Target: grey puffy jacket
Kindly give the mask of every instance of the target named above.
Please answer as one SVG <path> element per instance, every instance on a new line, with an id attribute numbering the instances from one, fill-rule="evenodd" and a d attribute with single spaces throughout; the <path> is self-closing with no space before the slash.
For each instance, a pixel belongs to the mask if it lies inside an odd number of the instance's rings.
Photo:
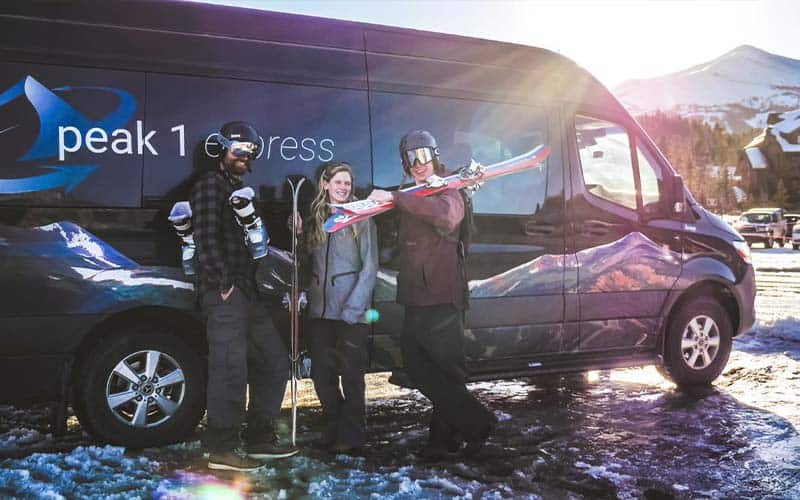
<path id="1" fill-rule="evenodd" d="M 367 220 L 358 223 L 358 237 L 354 238 L 352 229 L 348 228 L 329 234 L 326 243 L 314 249 L 311 256 L 311 273 L 309 290 L 310 300 L 308 312 L 312 318 L 342 320 L 348 323 L 366 323 L 365 312 L 370 305 L 377 274 L 378 258 L 376 228 L 373 221 Z"/>

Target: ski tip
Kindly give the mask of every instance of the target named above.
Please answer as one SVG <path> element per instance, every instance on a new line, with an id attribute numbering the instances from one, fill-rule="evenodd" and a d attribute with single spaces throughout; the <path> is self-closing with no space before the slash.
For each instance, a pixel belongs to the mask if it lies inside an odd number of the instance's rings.
<path id="1" fill-rule="evenodd" d="M 331 216 L 327 219 L 323 225 L 324 231 L 328 233 L 332 233 L 337 231 L 342 228 L 350 225 L 357 216 L 350 214 L 343 213 L 339 213 Z"/>
<path id="2" fill-rule="evenodd" d="M 328 233 L 334 232 L 335 221 L 333 220 L 335 216 L 331 216 L 333 217 L 330 217 L 324 222 L 323 227 L 324 231 Z"/>

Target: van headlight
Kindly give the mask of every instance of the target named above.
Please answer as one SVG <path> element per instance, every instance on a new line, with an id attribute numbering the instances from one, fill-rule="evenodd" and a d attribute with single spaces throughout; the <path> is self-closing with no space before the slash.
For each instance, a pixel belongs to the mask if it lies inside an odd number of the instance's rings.
<path id="1" fill-rule="evenodd" d="M 749 264 L 752 262 L 751 255 L 750 247 L 748 245 L 745 241 L 733 241 L 732 244 L 735 249 L 737 253 L 745 262 Z"/>

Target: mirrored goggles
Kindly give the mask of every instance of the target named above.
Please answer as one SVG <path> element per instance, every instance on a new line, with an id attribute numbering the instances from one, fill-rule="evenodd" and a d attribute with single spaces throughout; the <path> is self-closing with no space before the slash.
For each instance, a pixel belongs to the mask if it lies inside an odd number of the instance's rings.
<path id="1" fill-rule="evenodd" d="M 241 159 L 255 159 L 258 154 L 259 145 L 251 142 L 231 141 L 228 140 L 224 137 L 220 137 L 220 142 L 234 157 Z"/>
<path id="2" fill-rule="evenodd" d="M 419 161 L 423 165 L 433 160 L 435 156 L 435 152 L 432 148 L 425 147 L 421 148 L 417 148 L 409 150 L 404 152 L 404 159 L 409 167 L 414 167 L 415 162 Z"/>

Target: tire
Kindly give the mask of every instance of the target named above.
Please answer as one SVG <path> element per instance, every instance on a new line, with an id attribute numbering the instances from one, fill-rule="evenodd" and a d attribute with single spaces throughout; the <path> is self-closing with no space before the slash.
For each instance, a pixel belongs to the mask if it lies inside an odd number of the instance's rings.
<path id="1" fill-rule="evenodd" d="M 205 374 L 203 357 L 165 328 L 149 325 L 140 325 L 122 330 L 108 338 L 91 352 L 83 368 L 78 388 L 78 416 L 82 426 L 101 440 L 133 448 L 158 446 L 178 441 L 194 430 L 202 416 L 205 405 Z M 152 377 L 136 385 L 136 376 L 146 377 L 152 369 Z"/>
<path id="2" fill-rule="evenodd" d="M 800 250 L 800 244 L 793 244 L 792 246 L 793 250 Z"/>
<path id="3" fill-rule="evenodd" d="M 681 307 L 671 316 L 664 348 L 664 361 L 663 372 L 680 387 L 706 386 L 712 383 L 722 372 L 730 355 L 732 343 L 732 326 L 726 310 L 712 297 L 705 296 L 692 299 Z"/>

